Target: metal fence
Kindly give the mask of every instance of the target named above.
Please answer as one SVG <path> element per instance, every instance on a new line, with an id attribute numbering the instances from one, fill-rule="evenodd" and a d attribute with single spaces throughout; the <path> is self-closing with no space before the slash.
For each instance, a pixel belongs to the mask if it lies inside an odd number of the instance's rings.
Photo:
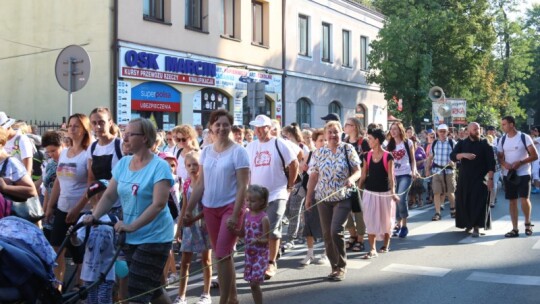
<path id="1" fill-rule="evenodd" d="M 37 132 L 40 136 L 41 135 L 47 131 L 52 130 L 57 130 L 61 128 L 62 127 L 62 123 L 46 121 L 39 121 L 35 120 L 35 121 L 30 120 L 29 122 L 28 120 L 28 124 L 37 127 Z"/>

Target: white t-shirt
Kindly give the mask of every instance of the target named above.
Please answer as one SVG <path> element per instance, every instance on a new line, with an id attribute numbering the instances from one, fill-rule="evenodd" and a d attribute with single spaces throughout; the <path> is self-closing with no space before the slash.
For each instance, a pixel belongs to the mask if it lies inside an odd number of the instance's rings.
<path id="1" fill-rule="evenodd" d="M 179 155 L 177 159 L 176 174 L 181 180 L 182 182 L 186 180 L 189 176 L 189 174 L 185 166 L 185 158 L 179 152 Z"/>
<path id="2" fill-rule="evenodd" d="M 497 145 L 497 150 L 504 152 L 504 158 L 505 162 L 511 164 L 520 160 L 522 160 L 528 157 L 528 153 L 521 139 L 522 132 L 518 131 L 514 137 L 509 137 L 507 134 L 504 143 L 504 147 L 502 144 L 503 140 L 502 136 Z M 517 176 L 531 175 L 531 164 L 527 163 L 520 166 L 517 170 Z M 532 139 L 529 135 L 525 134 L 525 142 L 527 147 L 534 144 L 533 143 Z M 502 168 L 503 175 L 506 177 L 508 170 Z"/>
<path id="3" fill-rule="evenodd" d="M 5 151 L 10 155 L 16 158 L 21 161 L 27 158 L 32 158 L 35 150 L 34 145 L 31 141 L 26 135 L 22 134 L 19 129 L 14 137 L 7 141 L 4 147 Z M 15 142 L 17 138 L 19 138 L 18 149 L 15 146 Z"/>
<path id="4" fill-rule="evenodd" d="M 203 149 L 199 163 L 203 166 L 204 180 L 204 191 L 202 199 L 203 206 L 210 208 L 217 208 L 225 206 L 231 203 L 235 202 L 237 190 L 237 180 L 236 171 L 245 168 L 249 168 L 249 160 L 246 150 L 241 146 L 237 144 L 233 144 L 226 150 L 220 153 L 215 152 L 213 144 Z"/>
<path id="5" fill-rule="evenodd" d="M 395 150 L 391 152 L 394 159 L 394 176 L 407 175 L 411 175 L 412 171 L 411 169 L 409 156 L 410 150 L 408 154 L 405 148 L 404 142 L 402 142 L 396 146 Z M 413 144 L 411 140 L 407 139 L 408 144 L 410 149 Z M 411 153 L 411 157 L 414 157 L 414 150 L 412 155 Z"/>
<path id="6" fill-rule="evenodd" d="M 269 191 L 269 202 L 279 199 L 288 199 L 287 186 L 288 181 L 284 173 L 283 167 L 290 165 L 293 161 L 297 159 L 297 155 L 301 148 L 296 145 L 280 139 L 277 144 L 285 163 L 283 163 L 276 148 L 276 138 L 273 138 L 268 141 L 263 143 L 258 140 L 250 143 L 246 148 L 249 159 L 249 165 L 251 172 L 251 184 L 257 184 L 266 187 Z M 297 147 L 294 150 L 293 146 Z"/>
<path id="7" fill-rule="evenodd" d="M 79 201 L 85 193 L 87 189 L 87 180 L 88 176 L 87 165 L 87 155 L 86 151 L 82 151 L 77 155 L 71 158 L 66 155 L 70 149 L 64 149 L 61 153 L 59 158 L 57 170 L 57 178 L 60 184 L 60 194 L 57 205 L 58 209 L 64 212 L 69 212 Z M 89 205 L 83 209 L 85 210 L 89 210 Z"/>
<path id="8" fill-rule="evenodd" d="M 176 145 L 171 146 L 167 145 L 163 148 L 163 152 L 169 152 L 175 156 L 176 156 L 177 151 L 178 149 Z"/>
<path id="9" fill-rule="evenodd" d="M 115 143 L 116 139 L 113 139 L 110 143 L 103 146 L 98 143 L 100 142 L 97 143 L 93 153 L 91 151 L 92 145 L 93 143 L 88 147 L 86 152 L 87 154 L 87 159 L 90 160 L 92 159 L 92 155 L 97 156 L 111 155 L 113 156 L 111 162 L 111 168 L 114 168 L 115 166 L 118 162 L 119 161 L 115 146 Z M 122 140 L 120 143 L 120 148 L 122 145 Z"/>
<path id="10" fill-rule="evenodd" d="M 12 157 L 11 156 L 9 161 L 6 165 L 6 169 L 3 177 L 7 184 L 12 184 L 18 181 L 24 177 L 24 175 L 28 174 L 24 166 L 18 159 Z M 3 160 L 0 164 L 0 169 L 4 166 L 5 160 Z"/>

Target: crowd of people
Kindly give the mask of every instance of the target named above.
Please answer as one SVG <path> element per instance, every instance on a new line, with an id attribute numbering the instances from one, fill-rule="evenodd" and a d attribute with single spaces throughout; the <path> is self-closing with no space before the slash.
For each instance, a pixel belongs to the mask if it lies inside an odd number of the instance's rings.
<path id="1" fill-rule="evenodd" d="M 473 122 L 464 128 L 454 129 L 445 124 L 416 133 L 414 129 L 394 121 L 386 132 L 381 125 L 369 124 L 365 130 L 358 118 L 350 117 L 342 124 L 338 115 L 332 113 L 322 118 L 325 122 L 324 128 L 317 129 L 291 124 L 282 129 L 279 121 L 260 114 L 246 127 L 233 125 L 233 117 L 225 110 L 212 111 L 207 130 L 200 126 L 180 125 L 168 131 L 158 131 L 151 121 L 141 118 L 131 120 L 122 130 L 114 124 L 110 110 L 100 106 L 87 115 L 78 113 L 70 116 L 64 129 L 48 131 L 42 134 L 0 111 L 0 192 L 2 196 L 15 196 L 25 199 L 39 195 L 45 211 L 42 227 L 52 246 L 58 250 L 71 226 L 81 221 L 90 226 L 97 220 L 112 221 L 115 227 L 94 227 L 87 233 L 75 233 L 66 248 L 78 269 L 76 287 L 87 286 L 95 280 L 113 256 L 115 233 L 126 233 L 126 243 L 121 252 L 130 270 L 126 277 L 110 272 L 96 290 L 90 291 L 87 303 L 113 303 L 114 283 L 119 287 L 115 299 L 141 303 L 171 303 L 163 287 L 179 281 L 179 294 L 174 303 L 187 303 L 186 293 L 193 256 L 199 253 L 203 268 L 203 292 L 197 303 L 211 303 L 210 287 L 219 287 L 220 303 L 238 303 L 233 253 L 245 249 L 244 278 L 250 285 L 255 303 L 263 303 L 262 283 L 276 276 L 280 254 L 302 242 L 307 242 L 307 254 L 300 264 L 320 263 L 330 265 L 329 281 L 343 281 L 347 272 L 347 251 L 364 252 L 362 259 L 370 259 L 389 252 L 391 237 L 406 238 L 409 232 L 407 224 L 410 209 L 433 204 L 435 212 L 432 221 L 441 220 L 446 200 L 457 228 L 462 228 L 473 237 L 481 237 L 480 229 L 490 228 L 490 209 L 495 206 L 499 182 L 503 186 L 513 227 L 504 237 L 518 237 L 518 199 L 525 219 L 525 235 L 533 235 L 530 194 L 540 193 L 538 150 L 540 146 L 538 127 L 533 128 L 530 135 L 518 131 L 513 116 L 502 117 L 500 124 L 502 133 L 492 126 L 483 127 Z M 55 275 L 63 283 L 66 266 L 63 252 L 57 252 L 59 257 Z M 324 252 L 315 257 L 314 244 L 318 238 L 324 240 Z M 179 243 L 180 273 L 176 269 L 173 243 Z M 360 207 L 355 205 L 357 188 L 360 193 Z M 218 281 L 212 281 L 212 272 L 216 268 Z M 87 248 L 99 246 L 104 249 L 98 252 Z M 369 246 L 363 245 L 366 233 Z M 38 158 L 40 150 L 46 157 Z"/>

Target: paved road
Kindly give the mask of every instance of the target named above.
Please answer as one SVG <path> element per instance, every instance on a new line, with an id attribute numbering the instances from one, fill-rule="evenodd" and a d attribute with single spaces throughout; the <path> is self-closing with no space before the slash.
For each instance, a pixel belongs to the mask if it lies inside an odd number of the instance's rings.
<path id="1" fill-rule="evenodd" d="M 505 239 L 503 235 L 511 229 L 507 205 L 501 192 L 497 206 L 493 209 L 493 228 L 477 239 L 454 227 L 454 221 L 450 218 L 447 204 L 441 221 L 432 222 L 431 218 L 434 213 L 432 206 L 412 210 L 409 220 L 410 235 L 404 239 L 392 238 L 390 252 L 371 260 L 360 260 L 362 253 L 349 253 L 347 278 L 341 282 L 331 282 L 325 279 L 330 270 L 329 265 L 310 265 L 302 268 L 299 263 L 305 255 L 306 249 L 303 244 L 286 253 L 278 262 L 278 272 L 276 276 L 262 285 L 265 303 L 439 303 L 492 303 L 540 303 L 540 221 L 534 235 L 527 237 L 524 233 L 523 218 L 520 217 L 520 238 Z M 235 258 L 240 303 L 252 303 L 250 288 L 243 279 L 243 255 L 240 251 Z M 192 274 L 188 288 L 188 303 L 195 303 L 202 291 L 200 271 Z M 533 195 L 533 221 L 540 218 L 540 195 Z M 219 303 L 218 290 L 212 289 L 212 299 L 214 303 Z M 173 284 L 168 290 L 172 298 L 176 298 L 177 290 Z M 316 243 L 316 254 L 322 253 L 322 243 Z"/>

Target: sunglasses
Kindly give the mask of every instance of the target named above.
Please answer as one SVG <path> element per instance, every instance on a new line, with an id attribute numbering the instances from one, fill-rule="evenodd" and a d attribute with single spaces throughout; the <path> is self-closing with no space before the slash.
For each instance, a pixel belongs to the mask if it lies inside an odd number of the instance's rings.
<path id="1" fill-rule="evenodd" d="M 183 143 L 187 142 L 187 139 L 186 138 L 182 138 L 176 137 L 176 140 L 179 142 L 185 142 Z"/>

